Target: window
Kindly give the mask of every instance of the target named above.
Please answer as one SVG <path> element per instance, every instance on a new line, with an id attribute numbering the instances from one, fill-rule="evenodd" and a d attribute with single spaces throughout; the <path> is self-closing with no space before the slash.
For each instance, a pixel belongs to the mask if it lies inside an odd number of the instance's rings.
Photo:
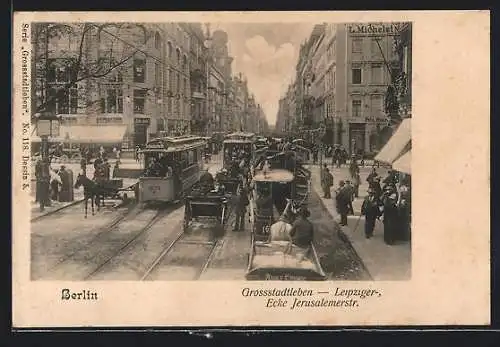
<path id="1" fill-rule="evenodd" d="M 371 68 L 371 83 L 374 84 L 379 84 L 383 83 L 382 74 L 382 65 L 377 64 L 373 64 Z"/>
<path id="2" fill-rule="evenodd" d="M 362 39 L 357 38 L 352 40 L 352 53 L 361 53 L 362 51 Z"/>
<path id="3" fill-rule="evenodd" d="M 105 90 L 105 97 L 101 98 L 101 113 L 123 113 L 123 93 L 121 88 L 110 88 Z"/>
<path id="4" fill-rule="evenodd" d="M 189 86 L 187 78 L 185 76 L 184 81 L 184 93 L 187 97 L 189 94 Z"/>
<path id="5" fill-rule="evenodd" d="M 48 63 L 47 74 L 47 82 L 65 83 L 69 82 L 71 77 L 71 62 L 68 62 L 65 58 L 64 60 L 60 59 L 49 59 Z"/>
<path id="6" fill-rule="evenodd" d="M 168 82 L 168 88 L 171 92 L 173 89 L 173 77 L 172 70 L 168 69 L 167 74 L 168 80 L 167 84 Z"/>
<path id="7" fill-rule="evenodd" d="M 133 99 L 134 105 L 134 113 L 140 114 L 144 114 L 145 104 L 146 95 L 146 91 L 144 90 L 136 90 L 138 89 L 134 90 L 134 101 Z"/>
<path id="8" fill-rule="evenodd" d="M 78 92 L 76 88 L 71 88 L 67 90 L 62 91 L 51 87 L 48 91 L 48 95 L 49 99 L 55 98 L 55 103 L 50 106 L 51 110 L 58 114 L 76 114 L 78 107 Z"/>
<path id="9" fill-rule="evenodd" d="M 408 46 L 404 46 L 403 49 L 403 60 L 402 58 L 403 64 L 403 71 L 407 76 L 408 72 L 409 58 L 408 51 L 409 47 Z"/>
<path id="10" fill-rule="evenodd" d="M 352 103 L 352 116 L 355 117 L 360 117 L 361 115 L 361 100 L 353 100 Z"/>
<path id="11" fill-rule="evenodd" d="M 165 120 L 163 118 L 159 118 L 158 120 L 157 118 L 157 132 L 163 131 L 167 130 L 165 128 Z"/>
<path id="12" fill-rule="evenodd" d="M 145 81 L 145 60 L 143 59 L 134 59 L 134 82 L 140 83 L 144 83 Z"/>
<path id="13" fill-rule="evenodd" d="M 155 63 L 155 84 L 157 85 L 161 85 L 162 80 L 161 77 L 161 67 L 159 63 Z"/>
<path id="14" fill-rule="evenodd" d="M 155 34 L 154 44 L 155 42 L 155 48 L 159 50 L 160 48 L 161 50 L 161 37 L 159 33 L 157 31 Z"/>
<path id="15" fill-rule="evenodd" d="M 170 41 L 168 42 L 167 43 L 167 55 L 170 60 L 172 57 L 172 45 Z"/>
<path id="16" fill-rule="evenodd" d="M 176 75 L 176 89 L 177 93 L 180 93 L 181 91 L 181 80 L 179 72 L 177 72 Z"/>
<path id="17" fill-rule="evenodd" d="M 372 57 L 381 57 L 381 52 L 379 47 L 379 43 L 377 39 L 372 39 L 371 44 L 371 51 Z"/>
<path id="18" fill-rule="evenodd" d="M 370 99 L 371 105 L 370 104 L 371 110 L 371 114 L 376 118 L 380 118 L 381 115 L 383 110 L 383 97 L 380 95 L 371 95 Z"/>
<path id="19" fill-rule="evenodd" d="M 352 84 L 361 84 L 362 82 L 362 72 L 361 68 L 352 68 Z"/>

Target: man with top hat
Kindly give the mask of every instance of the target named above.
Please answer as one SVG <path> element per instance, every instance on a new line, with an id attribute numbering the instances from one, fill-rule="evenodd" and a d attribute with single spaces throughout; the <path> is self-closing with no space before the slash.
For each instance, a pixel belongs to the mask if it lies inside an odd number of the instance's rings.
<path id="1" fill-rule="evenodd" d="M 399 213 L 397 204 L 398 202 L 398 195 L 396 190 L 394 186 L 388 186 L 385 191 L 383 196 L 384 216 L 383 222 L 384 224 L 384 242 L 389 245 L 393 245 L 398 238 L 400 229 L 399 217 Z"/>
<path id="2" fill-rule="evenodd" d="M 325 163 L 325 167 L 323 169 L 322 175 L 321 184 L 324 194 L 324 198 L 330 199 L 331 197 L 331 188 L 333 185 L 333 176 L 328 169 Z"/>
<path id="3" fill-rule="evenodd" d="M 373 232 L 375 225 L 376 219 L 380 217 L 381 214 L 380 209 L 381 203 L 379 199 L 375 196 L 375 192 L 372 188 L 368 188 L 368 196 L 364 199 L 361 210 L 361 214 L 365 216 L 365 237 L 368 239 L 373 236 Z"/>
<path id="4" fill-rule="evenodd" d="M 348 206 L 349 200 L 348 193 L 345 188 L 345 183 L 342 179 L 339 183 L 339 187 L 336 191 L 335 201 L 336 199 L 336 208 L 341 217 L 340 224 L 342 226 L 346 226 L 347 224 L 347 215 L 349 211 L 349 207 Z"/>

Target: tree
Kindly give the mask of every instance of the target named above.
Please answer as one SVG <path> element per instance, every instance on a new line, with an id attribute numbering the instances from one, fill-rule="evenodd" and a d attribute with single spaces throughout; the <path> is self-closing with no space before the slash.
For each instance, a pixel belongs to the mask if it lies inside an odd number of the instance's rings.
<path id="1" fill-rule="evenodd" d="M 103 24 L 85 23 L 35 23 L 32 27 L 33 63 L 33 72 L 32 76 L 35 93 L 34 97 L 33 114 L 46 110 L 54 109 L 56 104 L 66 101 L 71 89 L 76 88 L 83 83 L 100 82 L 104 79 L 110 77 L 116 82 L 120 80 L 120 74 L 127 68 L 126 63 L 143 51 L 148 42 L 153 35 L 143 24 L 129 23 L 107 23 Z M 81 107 L 91 107 L 98 99 L 83 100 L 79 98 L 78 103 L 83 103 Z"/>

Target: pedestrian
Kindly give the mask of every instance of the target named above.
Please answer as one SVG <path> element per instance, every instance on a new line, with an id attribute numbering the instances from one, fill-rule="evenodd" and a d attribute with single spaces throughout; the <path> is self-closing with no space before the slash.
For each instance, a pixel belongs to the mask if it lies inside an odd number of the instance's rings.
<path id="1" fill-rule="evenodd" d="M 348 206 L 348 214 L 353 215 L 354 215 L 353 206 L 352 207 L 352 202 L 354 199 L 354 188 L 350 181 L 348 180 L 346 180 L 345 185 L 346 198 Z"/>
<path id="2" fill-rule="evenodd" d="M 360 175 L 359 173 L 360 172 L 356 173 L 353 179 L 354 197 L 357 198 L 359 197 L 359 193 L 360 179 Z"/>
<path id="3" fill-rule="evenodd" d="M 59 197 L 59 191 L 62 184 L 62 182 L 58 173 L 56 170 L 50 169 L 50 173 L 51 179 L 50 177 L 51 196 L 51 200 L 58 201 Z"/>
<path id="4" fill-rule="evenodd" d="M 82 175 L 86 176 L 86 173 L 87 161 L 85 157 L 82 157 L 80 161 L 80 166 L 82 173 Z"/>
<path id="5" fill-rule="evenodd" d="M 235 224 L 233 230 L 234 231 L 243 231 L 245 226 L 246 207 L 249 205 L 249 201 L 246 188 L 242 187 L 237 197 L 236 206 L 235 205 L 236 213 L 236 217 Z"/>
<path id="6" fill-rule="evenodd" d="M 59 174 L 61 182 L 61 189 L 59 195 L 59 201 L 62 202 L 69 202 L 70 200 L 70 189 L 69 184 L 70 184 L 69 180 L 69 176 L 65 166 L 63 165 L 60 167 Z"/>
<path id="7" fill-rule="evenodd" d="M 339 187 L 336 191 L 335 201 L 336 199 L 336 209 L 338 213 L 339 213 L 341 218 L 340 223 L 341 226 L 345 226 L 347 225 L 348 203 L 348 199 L 345 188 L 345 183 L 342 179 L 339 183 Z"/>
<path id="8" fill-rule="evenodd" d="M 361 210 L 361 214 L 365 216 L 365 237 L 368 239 L 373 236 L 373 232 L 375 225 L 376 219 L 380 217 L 381 214 L 380 209 L 381 204 L 379 200 L 375 196 L 375 191 L 369 187 L 368 192 L 368 196 L 364 199 Z"/>
<path id="9" fill-rule="evenodd" d="M 399 222 L 399 215 L 397 205 L 397 193 L 391 186 L 387 191 L 383 198 L 384 212 L 383 222 L 384 224 L 384 242 L 389 245 L 393 245 L 397 239 L 397 235 L 400 227 Z"/>
<path id="10" fill-rule="evenodd" d="M 323 189 L 324 195 L 323 197 L 329 199 L 331 198 L 331 187 L 333 186 L 334 180 L 333 175 L 332 175 L 327 167 L 325 167 L 324 170 L 322 179 L 321 184 Z"/>

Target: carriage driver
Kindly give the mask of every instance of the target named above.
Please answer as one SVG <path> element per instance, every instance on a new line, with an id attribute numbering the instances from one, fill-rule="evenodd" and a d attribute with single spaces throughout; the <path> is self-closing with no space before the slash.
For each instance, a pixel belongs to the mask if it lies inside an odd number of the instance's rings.
<path id="1" fill-rule="evenodd" d="M 213 190 L 214 190 L 215 185 L 214 183 L 214 179 L 211 173 L 207 171 L 209 170 L 207 169 L 205 169 L 199 180 L 200 186 L 204 192 L 209 192 Z"/>

